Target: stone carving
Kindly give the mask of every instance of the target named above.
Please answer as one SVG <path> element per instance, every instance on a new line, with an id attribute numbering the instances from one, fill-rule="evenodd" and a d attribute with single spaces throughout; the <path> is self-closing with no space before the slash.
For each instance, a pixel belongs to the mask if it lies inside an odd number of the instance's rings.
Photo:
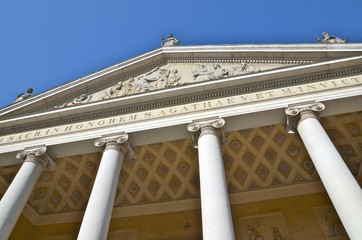
<path id="1" fill-rule="evenodd" d="M 129 80 L 118 82 L 115 86 L 111 87 L 108 91 L 104 91 L 98 99 L 100 100 L 105 99 L 116 98 L 114 97 L 124 96 L 139 92 L 143 92 L 153 90 L 160 89 L 168 87 L 181 85 L 185 83 L 180 82 L 181 76 L 177 69 L 170 70 L 170 65 L 167 65 L 163 67 L 157 67 L 146 73 L 138 77 L 138 79 L 132 78 L 127 79 Z"/>
<path id="2" fill-rule="evenodd" d="M 325 216 L 324 221 L 325 224 L 327 228 L 328 234 L 329 237 L 346 236 L 347 236 L 346 232 L 340 220 L 336 215 L 329 214 Z"/>
<path id="3" fill-rule="evenodd" d="M 248 64 L 244 62 L 240 64 L 240 66 L 233 67 L 229 72 L 230 74 L 230 76 L 236 76 L 244 74 L 252 73 L 253 72 L 257 72 L 261 70 L 257 67 L 258 66 Z"/>
<path id="4" fill-rule="evenodd" d="M 217 79 L 225 77 L 227 77 L 229 74 L 228 70 L 223 68 L 218 64 L 213 64 L 213 68 L 211 71 L 206 65 L 202 64 L 198 64 L 194 66 L 192 71 L 193 77 L 195 81 L 203 81 Z"/>
<path id="5" fill-rule="evenodd" d="M 62 105 L 56 106 L 53 108 L 61 108 L 71 106 L 77 105 L 85 103 L 90 102 L 92 98 L 92 95 L 82 94 L 78 97 L 76 97 L 73 101 L 66 103 L 62 104 Z"/>
<path id="6" fill-rule="evenodd" d="M 326 237 L 331 238 L 338 237 L 347 236 L 346 230 L 344 228 L 341 221 L 333 208 L 328 206 L 323 206 L 325 207 L 318 207 L 314 208 L 314 210 L 315 214 L 320 226 Z"/>
<path id="7" fill-rule="evenodd" d="M 199 65 L 194 66 L 192 71 L 194 80 L 197 81 L 201 81 L 210 80 L 210 76 L 212 73 L 212 72 L 208 70 L 208 69 L 205 65 L 201 64 Z"/>
<path id="8" fill-rule="evenodd" d="M 193 67 L 192 71 L 193 77 L 195 81 L 204 81 L 209 80 L 218 79 L 230 76 L 236 76 L 260 71 L 260 70 L 257 66 L 253 65 L 247 64 L 244 62 L 237 66 L 228 69 L 220 66 L 220 64 L 213 64 L 211 69 L 207 66 L 203 64 L 198 64 Z"/>
<path id="9" fill-rule="evenodd" d="M 286 240 L 290 238 L 286 224 L 282 213 L 273 213 L 269 214 L 254 216 L 240 218 L 241 230 L 242 235 L 240 239 L 257 240 L 270 240 L 268 239 L 277 240 Z"/>
<path id="10" fill-rule="evenodd" d="M 318 120 L 319 114 L 319 113 L 325 109 L 325 105 L 319 102 L 307 102 L 305 103 L 289 105 L 285 110 L 286 116 L 287 114 L 286 130 L 288 133 L 293 134 L 297 132 L 297 127 L 300 122 L 308 118 L 317 118 Z"/>
<path id="11" fill-rule="evenodd" d="M 22 101 L 29 98 L 33 96 L 33 90 L 32 88 L 28 88 L 26 92 L 27 93 L 20 93 L 16 98 L 14 101 L 14 103 Z"/>
<path id="12" fill-rule="evenodd" d="M 124 82 L 123 89 L 123 95 L 129 95 L 135 92 L 137 88 L 137 86 L 136 82 L 134 78 L 132 78 L 128 79 L 128 80 Z"/>
<path id="13" fill-rule="evenodd" d="M 124 132 L 123 132 L 116 135 L 106 135 L 99 138 L 95 140 L 94 145 L 97 147 L 102 147 L 104 151 L 111 149 L 121 152 L 124 154 L 126 159 L 130 159 L 134 157 L 134 152 L 128 141 L 128 136 L 129 135 Z"/>
<path id="14" fill-rule="evenodd" d="M 109 95 L 112 97 L 116 97 L 119 95 L 117 94 L 121 92 L 122 89 L 123 91 L 124 86 L 124 82 L 118 82 L 116 85 L 109 90 Z"/>
<path id="15" fill-rule="evenodd" d="M 181 75 L 179 74 L 177 69 L 172 70 L 172 71 L 169 69 L 171 65 L 167 65 L 164 67 L 157 67 L 150 71 L 142 75 L 138 78 L 136 83 L 138 87 L 139 88 L 135 90 L 141 92 L 146 91 L 165 88 L 165 87 L 172 86 L 180 85 L 183 83 L 180 83 Z"/>
<path id="16" fill-rule="evenodd" d="M 73 100 L 54 107 L 55 108 L 60 108 L 72 106 L 90 102 L 98 101 L 108 99 L 129 95 L 137 93 L 178 86 L 195 82 L 226 78 L 224 77 L 235 76 L 260 71 L 260 69 L 256 66 L 243 62 L 241 63 L 228 64 L 222 65 L 218 63 L 208 64 L 203 63 L 191 65 L 184 65 L 179 69 L 174 68 L 171 64 L 156 67 L 145 73 L 132 77 L 127 80 L 118 81 L 115 85 L 91 94 L 83 94 Z"/>
<path id="17" fill-rule="evenodd" d="M 228 77 L 229 75 L 229 74 L 228 70 L 221 68 L 222 67 L 218 64 L 213 64 L 214 73 L 212 75 L 212 79 L 222 78 L 224 77 Z"/>
<path id="18" fill-rule="evenodd" d="M 167 37 L 166 39 L 162 36 L 161 46 L 163 47 L 172 46 L 176 46 L 181 42 L 175 38 L 171 32 Z"/>
<path id="19" fill-rule="evenodd" d="M 166 84 L 167 84 L 167 81 L 170 74 L 170 70 L 166 68 L 163 68 L 157 67 L 143 75 L 140 76 L 137 81 L 137 85 L 139 86 L 141 91 L 145 91 L 152 90 L 159 88 L 160 88 Z"/>
<path id="20" fill-rule="evenodd" d="M 347 43 L 348 41 L 348 39 L 343 40 L 333 35 L 330 35 L 326 32 L 324 32 L 322 33 L 323 39 L 317 38 L 317 42 L 326 43 Z"/>
<path id="21" fill-rule="evenodd" d="M 37 163 L 41 164 L 44 169 L 50 170 L 54 168 L 57 164 L 55 160 L 54 161 L 50 155 L 49 155 L 47 151 L 47 147 L 45 145 L 41 145 L 41 146 L 26 148 L 24 150 L 20 151 L 16 154 L 16 158 L 19 159 L 24 159 L 24 162 L 30 162 Z"/>
<path id="22" fill-rule="evenodd" d="M 248 227 L 248 239 L 251 240 L 264 240 L 264 239 L 260 232 L 256 230 L 257 229 L 253 226 L 249 224 Z"/>
<path id="23" fill-rule="evenodd" d="M 118 82 L 115 86 L 111 87 L 108 92 L 104 92 L 100 99 L 108 99 L 117 97 L 131 94 L 135 92 L 137 88 L 137 86 L 134 78 L 130 78 L 129 80 L 123 81 Z"/>
<path id="24" fill-rule="evenodd" d="M 274 227 L 273 230 L 273 234 L 274 240 L 285 240 L 285 238 L 283 238 L 278 228 L 276 227 Z"/>
<path id="25" fill-rule="evenodd" d="M 178 70 L 176 69 L 174 70 L 172 70 L 170 75 L 168 79 L 167 86 L 168 87 L 181 85 L 184 84 L 180 82 L 181 76 L 178 72 Z"/>
<path id="26" fill-rule="evenodd" d="M 225 125 L 225 121 L 223 118 L 217 117 L 218 118 L 213 118 L 196 121 L 194 121 L 187 126 L 187 130 L 191 132 L 192 136 L 192 143 L 194 148 L 198 148 L 198 139 L 202 136 L 206 134 L 212 134 L 220 138 L 220 143 L 222 144 L 226 142 L 226 138 L 225 133 L 220 129 Z"/>

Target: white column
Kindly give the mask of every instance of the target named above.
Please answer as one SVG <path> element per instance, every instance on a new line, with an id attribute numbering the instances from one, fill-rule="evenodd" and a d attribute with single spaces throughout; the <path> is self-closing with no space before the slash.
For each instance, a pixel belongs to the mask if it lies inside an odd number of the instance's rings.
<path id="1" fill-rule="evenodd" d="M 326 190 L 345 228 L 350 238 L 353 240 L 361 239 L 362 235 L 362 191 L 359 185 L 334 146 L 330 139 L 318 120 L 318 112 L 322 111 L 326 107 L 321 103 L 310 103 L 305 105 L 291 106 L 286 109 L 286 113 L 288 116 L 289 128 L 293 133 L 293 124 L 297 130 L 302 139 Z"/>
<path id="2" fill-rule="evenodd" d="M 25 206 L 38 179 L 43 169 L 43 168 L 52 169 L 56 164 L 47 153 L 45 146 L 38 146 L 40 147 L 27 148 L 17 154 L 16 157 L 20 159 L 26 158 L 19 171 L 13 180 L 0 202 L 0 239 L 5 240 L 9 237 L 22 211 Z"/>
<path id="3" fill-rule="evenodd" d="M 199 160 L 200 183 L 202 216 L 203 239 L 208 240 L 231 240 L 235 239 L 234 234 L 233 225 L 227 189 L 220 143 L 220 138 L 224 141 L 224 136 L 220 128 L 224 125 L 225 121 L 221 118 L 214 119 L 201 121 L 195 121 L 188 125 L 188 130 L 193 133 L 194 146 L 198 148 Z"/>
<path id="4" fill-rule="evenodd" d="M 100 147 L 105 147 L 95 181 L 83 219 L 78 237 L 79 240 L 99 240 L 106 239 L 111 218 L 121 167 L 123 160 L 126 155 L 130 157 L 130 153 L 133 153 L 127 141 L 128 137 L 127 133 L 120 133 L 122 134 L 101 137 L 95 141 L 95 146 Z"/>

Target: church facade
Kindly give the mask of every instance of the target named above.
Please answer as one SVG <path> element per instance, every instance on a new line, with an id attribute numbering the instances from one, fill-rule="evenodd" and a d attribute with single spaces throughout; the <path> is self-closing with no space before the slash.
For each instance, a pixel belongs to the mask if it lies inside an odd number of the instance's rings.
<path id="1" fill-rule="evenodd" d="M 32 91 L 22 95 L 12 104 L 0 109 L 0 239 L 33 239 L 52 240 L 61 239 L 198 240 L 243 239 L 247 240 L 276 239 L 357 239 L 362 233 L 362 192 L 360 186 L 362 182 L 362 43 L 347 43 L 335 37 L 331 43 L 326 40 L 313 44 L 253 44 L 231 45 L 179 46 L 179 41 L 170 34 L 162 43 L 162 47 L 36 95 L 32 95 Z"/>

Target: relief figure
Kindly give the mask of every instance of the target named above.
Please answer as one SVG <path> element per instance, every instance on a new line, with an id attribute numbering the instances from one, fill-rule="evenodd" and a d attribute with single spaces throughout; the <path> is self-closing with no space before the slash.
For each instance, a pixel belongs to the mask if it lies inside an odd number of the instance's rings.
<path id="1" fill-rule="evenodd" d="M 282 238 L 282 236 L 278 228 L 276 226 L 275 228 L 274 226 L 273 231 L 274 240 L 285 240 L 285 238 Z"/>
<path id="2" fill-rule="evenodd" d="M 179 74 L 177 69 L 173 69 L 175 70 L 172 70 L 170 75 L 168 79 L 167 87 L 171 86 L 175 86 L 182 85 L 182 83 L 180 83 L 181 75 Z"/>
<path id="3" fill-rule="evenodd" d="M 115 97 L 120 96 L 123 89 L 124 89 L 124 85 L 122 84 L 125 84 L 121 81 L 119 82 L 113 87 L 109 90 L 109 94 L 111 97 L 111 98 Z"/>
<path id="4" fill-rule="evenodd" d="M 231 71 L 230 70 L 230 75 L 232 76 L 236 76 L 249 73 L 256 72 L 260 71 L 260 69 L 254 65 L 251 65 L 244 62 L 243 61 L 240 65 L 240 66 L 233 67 Z"/>
<path id="5" fill-rule="evenodd" d="M 214 71 L 212 75 L 211 74 L 211 79 L 217 79 L 221 78 L 226 77 L 230 74 L 229 73 L 226 69 L 220 68 L 222 67 L 218 64 L 213 64 Z"/>
<path id="6" fill-rule="evenodd" d="M 123 94 L 124 95 L 129 95 L 135 92 L 137 88 L 137 86 L 136 82 L 134 78 L 131 78 L 129 79 L 122 84 L 124 84 L 123 89 L 124 89 Z"/>
<path id="7" fill-rule="evenodd" d="M 164 68 L 157 67 L 155 68 L 149 72 L 139 77 L 137 81 L 137 85 L 139 86 L 141 91 L 145 91 L 152 90 L 159 88 L 161 88 L 167 85 L 168 76 L 170 75 L 170 70 Z"/>
<path id="8" fill-rule="evenodd" d="M 248 227 L 248 239 L 251 240 L 264 240 L 264 239 L 260 232 L 256 230 L 256 228 L 249 224 Z"/>
<path id="9" fill-rule="evenodd" d="M 194 66 L 192 71 L 194 80 L 197 81 L 204 81 L 209 80 L 211 79 L 210 75 L 214 73 L 208 69 L 204 64 L 200 64 L 195 66 Z"/>
<path id="10" fill-rule="evenodd" d="M 230 76 L 229 75 L 229 71 L 223 68 L 218 64 L 213 64 L 212 68 L 214 69 L 210 70 L 206 65 L 202 64 L 199 64 L 194 66 L 192 71 L 194 80 L 197 81 L 202 81 L 218 79 L 226 77 Z"/>
<path id="11" fill-rule="evenodd" d="M 82 94 L 78 97 L 76 97 L 73 101 L 66 103 L 62 104 L 62 105 L 56 106 L 53 108 L 61 108 L 71 106 L 77 105 L 85 103 L 90 102 L 92 98 L 92 95 Z"/>

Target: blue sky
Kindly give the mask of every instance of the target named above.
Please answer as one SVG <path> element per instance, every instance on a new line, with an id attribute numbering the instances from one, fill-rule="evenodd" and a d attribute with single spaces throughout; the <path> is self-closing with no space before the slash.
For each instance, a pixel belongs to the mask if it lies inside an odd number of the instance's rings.
<path id="1" fill-rule="evenodd" d="M 44 0 L 2 0 L 0 4 L 0 58 L 1 82 L 0 107 L 10 104 L 20 92 L 25 92 L 28 87 L 32 87 L 35 94 L 39 93 L 150 50 L 160 47 L 161 36 L 172 32 L 181 41 L 181 45 L 258 43 L 311 43 L 325 31 L 342 38 L 349 37 L 351 42 L 362 42 L 361 24 L 362 20 L 362 0 L 340 1 L 304 0 L 300 1 L 274 0 L 256 0 L 252 1 L 236 0 L 211 1 L 197 0 L 172 1 L 156 0 L 151 1 L 123 0 L 71 0 L 54 1 Z"/>

